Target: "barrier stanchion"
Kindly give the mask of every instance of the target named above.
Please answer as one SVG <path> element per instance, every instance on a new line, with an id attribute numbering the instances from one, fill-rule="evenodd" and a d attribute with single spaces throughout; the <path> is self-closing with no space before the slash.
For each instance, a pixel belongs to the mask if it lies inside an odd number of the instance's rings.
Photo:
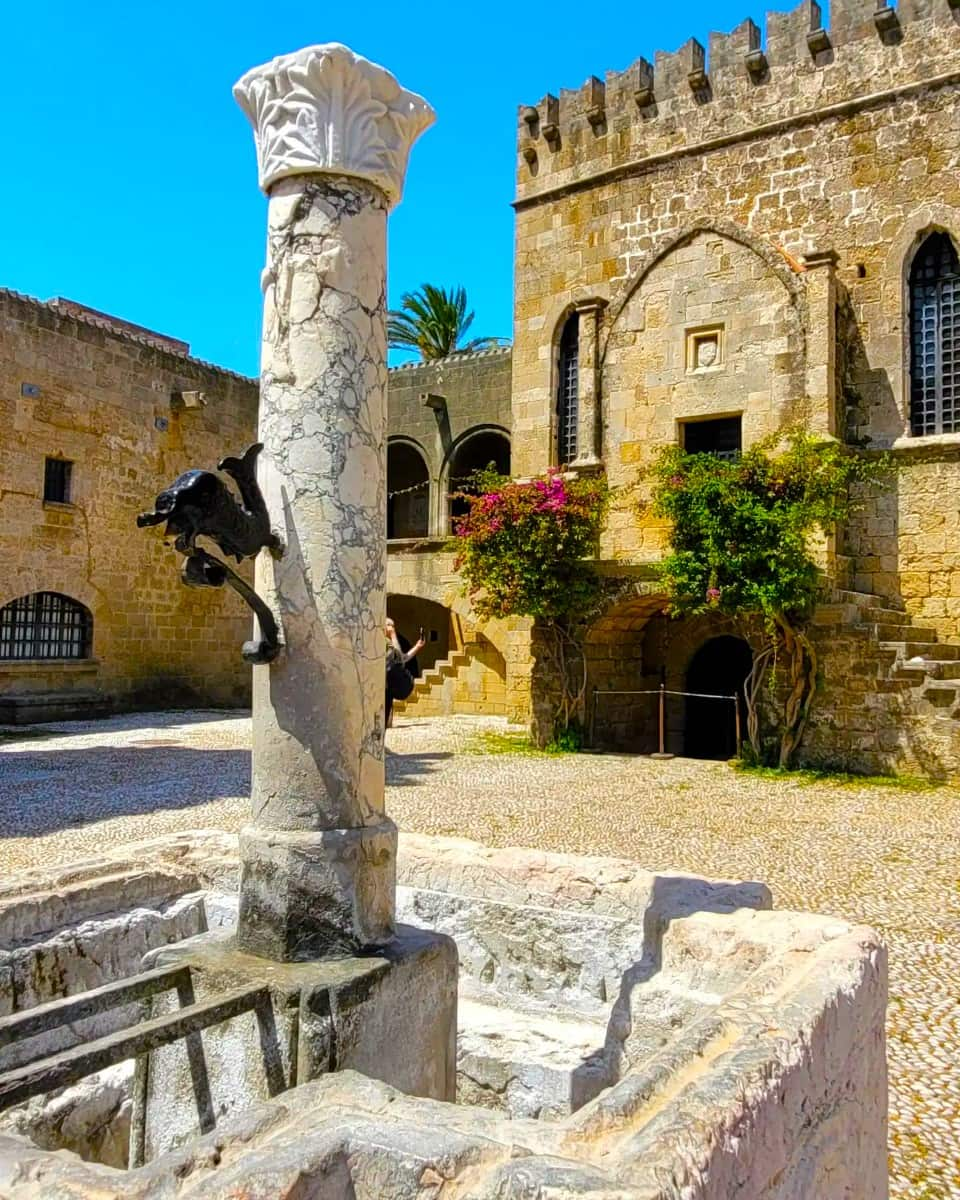
<path id="1" fill-rule="evenodd" d="M 672 759 L 675 755 L 665 751 L 665 705 L 666 691 L 665 684 L 661 683 L 659 690 L 659 728 L 658 751 L 650 756 L 655 759 Z"/>

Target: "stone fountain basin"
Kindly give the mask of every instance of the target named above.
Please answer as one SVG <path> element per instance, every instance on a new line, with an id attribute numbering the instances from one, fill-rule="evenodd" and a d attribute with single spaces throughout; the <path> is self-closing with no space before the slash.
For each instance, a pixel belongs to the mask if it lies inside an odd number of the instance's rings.
<path id="1" fill-rule="evenodd" d="M 352 1148 L 349 1181 L 322 1196 L 439 1196 L 439 1182 L 473 1165 L 465 1196 L 554 1196 L 541 1188 L 577 1186 L 559 1195 L 673 1196 L 664 1181 L 684 1181 L 693 1196 L 760 1196 L 874 1197 L 885 1195 L 884 954 L 872 932 L 816 915 L 774 912 L 763 884 L 707 881 L 678 873 L 653 874 L 625 861 L 485 848 L 469 841 L 402 836 L 398 868 L 398 920 L 451 935 L 460 951 L 457 1106 L 410 1098 L 349 1071 L 300 1087 L 241 1117 L 210 1136 L 255 1159 L 273 1188 L 249 1196 L 300 1196 L 286 1187 L 279 1141 L 303 1147 L 303 1170 L 327 1171 L 336 1138 L 329 1106 L 334 1102 Z M 236 842 L 225 834 L 201 833 L 160 839 L 60 871 L 25 873 L 0 890 L 0 1013 L 16 1010 L 133 974 L 148 951 L 235 921 Z M 0 1115 L 0 1128 L 26 1135 L 46 1150 L 65 1147 L 114 1167 L 123 1165 L 131 1072 L 122 1067 Z M 8 1181 L 3 1164 L 27 1155 L 47 1191 L 12 1190 L 10 1195 L 53 1195 L 55 1180 L 103 1188 L 102 1168 L 43 1154 L 13 1137 L 0 1146 L 0 1187 Z M 2 1070 L 131 1021 L 118 1011 L 0 1052 Z M 174 1159 L 207 1154 L 205 1138 L 122 1177 L 131 1196 L 146 1195 Z M 410 1155 L 436 1172 L 434 1191 L 407 1178 Z M 213 1176 L 196 1195 L 227 1196 Z M 271 1132 L 251 1135 L 246 1120 Z"/>

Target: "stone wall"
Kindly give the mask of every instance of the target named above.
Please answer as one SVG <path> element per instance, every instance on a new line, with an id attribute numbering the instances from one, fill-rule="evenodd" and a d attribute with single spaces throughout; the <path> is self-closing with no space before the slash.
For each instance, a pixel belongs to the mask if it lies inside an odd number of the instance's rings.
<path id="1" fill-rule="evenodd" d="M 7 1112 L 0 1138 L 0 1192 L 14 1199 L 60 1195 L 187 1196 L 220 1200 L 237 1195 L 292 1199 L 314 1191 L 331 1198 L 432 1200 L 441 1188 L 487 1200 L 508 1195 L 585 1196 L 606 1200 L 665 1200 L 682 1192 L 693 1200 L 724 1200 L 733 1194 L 776 1200 L 814 1194 L 821 1200 L 875 1200 L 886 1195 L 885 951 L 871 930 L 813 914 L 770 911 L 770 892 L 758 882 L 711 881 L 667 871 L 653 873 L 624 860 L 489 848 L 456 839 L 403 837 L 398 854 L 399 911 L 419 925 L 448 930 L 457 941 L 461 970 L 458 1070 L 462 1104 L 415 1098 L 336 1064 L 351 1004 L 334 1008 L 338 1036 L 330 1041 L 330 1075 L 218 1120 L 214 1132 L 127 1173 L 47 1150 L 9 1133 L 11 1125 L 61 1146 L 103 1112 L 91 1092 L 70 1130 L 53 1129 L 62 1096 L 36 1106 L 33 1123 L 17 1124 Z M 94 921 L 76 929 L 75 970 L 97 914 L 122 908 L 130 887 L 147 895 L 146 875 L 165 875 L 164 888 L 204 886 L 218 892 L 232 875 L 230 839 L 213 833 L 147 842 L 55 874 L 44 891 L 40 871 L 4 888 L 2 912 L 29 936 L 55 920 L 60 888 L 82 884 L 80 906 Z M 202 1056 L 226 1075 L 234 1064 L 216 1061 L 215 1040 L 203 1034 Z M 125 1082 L 107 1078 L 102 1093 L 122 1103 Z M 81 978 L 104 983 L 113 969 L 107 962 Z"/>
<path id="2" fill-rule="evenodd" d="M 0 587 L 0 607 L 18 597 L 40 591 L 63 593 L 86 606 L 93 618 L 92 656 L 87 660 L 51 663 L 0 663 L 0 696 L 42 691 L 98 693 L 119 706 L 197 704 L 236 706 L 248 703 L 250 671 L 239 655 L 242 642 L 250 635 L 250 613 L 230 590 L 187 589 L 179 581 L 180 556 L 163 544 L 157 531 L 136 529 L 135 518 L 181 472 L 193 466 L 214 467 L 223 454 L 240 452 L 254 438 L 257 384 L 93 320 L 71 315 L 9 292 L 0 292 L 0 415 L 5 433 L 0 441 L 0 555 L 6 567 Z M 72 460 L 70 504 L 43 502 L 45 457 Z M 185 408 L 179 394 L 192 391 L 205 393 L 205 407 Z"/>
<path id="3" fill-rule="evenodd" d="M 0 720 L 41 720 L 118 708 L 190 704 L 236 706 L 249 704 L 250 672 L 239 653 L 252 624 L 248 609 L 231 590 L 186 589 L 179 581 L 180 556 L 162 544 L 158 531 L 137 531 L 134 520 L 180 472 L 194 466 L 213 468 L 224 454 L 238 452 L 256 438 L 258 383 L 190 358 L 187 345 L 76 305 L 46 304 L 0 290 L 0 415 L 7 433 L 0 443 L 0 554 L 11 567 L 0 587 L 0 605 L 37 591 L 62 593 L 83 604 L 93 616 L 93 646 L 89 659 L 49 663 L 0 661 Z M 510 424 L 510 350 L 504 349 L 393 369 L 389 376 L 390 436 L 422 455 L 429 471 L 430 520 L 442 536 L 448 534 L 449 469 L 476 433 L 497 433 L 508 445 Z M 498 682 L 492 641 L 474 654 L 468 700 L 476 707 L 490 684 L 505 709 L 502 670 Z M 73 462 L 69 504 L 43 501 L 44 461 L 48 456 Z M 428 570 L 437 587 L 408 592 L 449 607 L 449 563 Z M 462 644 L 446 628 L 426 666 Z M 188 408 L 180 398 L 183 392 L 203 392 L 205 404 Z M 442 411 L 424 406 L 423 394 L 444 396 Z"/>
<path id="4" fill-rule="evenodd" d="M 824 31 L 817 5 L 807 0 L 790 13 L 770 13 L 762 53 L 760 32 L 749 20 L 728 35 L 711 34 L 708 54 L 693 41 L 680 49 L 519 110 L 515 338 L 513 359 L 514 457 L 518 473 L 539 472 L 552 462 L 557 332 L 574 307 L 595 304 L 600 312 L 595 361 L 590 361 L 592 334 L 581 347 L 581 370 L 595 371 L 602 403 L 601 455 L 614 482 L 629 483 L 662 446 L 679 440 L 678 422 L 742 412 L 744 443 L 790 423 L 887 448 L 929 439 L 910 439 L 905 282 L 913 254 L 927 231 L 946 228 L 960 245 L 960 140 L 956 119 L 960 61 L 957 16 L 946 0 L 909 0 L 884 25 L 863 0 L 836 0 Z M 935 437 L 935 468 L 904 453 L 898 503 L 869 512 L 852 528 L 848 546 L 858 587 L 904 603 L 911 614 L 935 621 L 942 636 L 957 633 L 956 615 L 947 602 L 960 581 L 947 540 L 952 517 L 937 512 L 932 489 L 950 492 L 960 484 L 960 437 Z M 657 557 L 663 529 L 624 510 L 613 515 L 603 553 L 631 563 Z M 725 345 L 717 366 L 690 371 L 689 337 L 706 327 L 719 329 Z"/>
<path id="5" fill-rule="evenodd" d="M 446 660 L 452 668 L 437 676 L 430 674 L 436 661 L 429 653 L 424 660 L 424 684 L 400 710 L 419 716 L 465 713 L 504 715 L 515 721 L 525 721 L 529 714 L 531 669 L 529 621 L 521 618 L 481 621 L 472 610 L 461 580 L 454 570 L 455 551 L 447 542 L 428 542 L 406 545 L 394 543 L 389 546 L 387 579 L 388 609 L 407 615 L 408 628 L 397 627 L 412 641 L 416 636 L 416 627 L 436 618 L 434 605 L 440 605 L 450 614 Z"/>

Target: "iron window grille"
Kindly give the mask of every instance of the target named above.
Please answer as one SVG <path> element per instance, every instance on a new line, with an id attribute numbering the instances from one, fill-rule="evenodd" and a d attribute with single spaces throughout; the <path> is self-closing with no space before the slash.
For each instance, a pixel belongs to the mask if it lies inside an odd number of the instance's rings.
<path id="1" fill-rule="evenodd" d="M 92 622 L 88 610 L 77 601 L 58 593 L 42 592 L 20 597 L 0 609 L 0 660 L 45 659 L 83 659 L 90 656 Z"/>
<path id="2" fill-rule="evenodd" d="M 945 233 L 933 233 L 922 245 L 914 261 L 910 278 L 911 314 L 911 432 L 916 436 L 960 432 L 960 261 L 951 238 Z"/>
<path id="3" fill-rule="evenodd" d="M 557 463 L 561 466 L 571 463 L 576 459 L 578 451 L 578 359 L 579 355 L 578 318 L 576 314 L 568 318 L 563 330 L 560 342 L 557 405 Z"/>
<path id="4" fill-rule="evenodd" d="M 72 468 L 72 462 L 62 459 L 48 457 L 45 461 L 43 500 L 47 502 L 69 503 Z"/>

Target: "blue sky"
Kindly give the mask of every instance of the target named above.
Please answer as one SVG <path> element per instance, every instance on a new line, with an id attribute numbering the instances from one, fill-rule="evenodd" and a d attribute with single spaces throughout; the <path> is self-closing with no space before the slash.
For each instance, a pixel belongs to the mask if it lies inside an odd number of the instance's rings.
<path id="1" fill-rule="evenodd" d="M 511 336 L 515 107 L 610 69 L 623 69 L 639 56 L 676 48 L 692 34 L 705 44 L 710 28 L 728 30 L 748 15 L 762 23 L 762 9 L 744 0 L 604 6 L 488 0 L 483 5 L 336 4 L 239 0 L 92 0 L 38 0 L 18 5 L 9 0 L 0 19 L 0 71 L 8 93 L 4 116 L 4 186 L 0 191 L 0 284 L 47 300 L 59 294 L 191 342 L 193 354 L 249 375 L 257 372 L 265 202 L 257 188 L 252 131 L 230 94 L 233 83 L 247 68 L 314 42 L 340 41 L 393 71 L 403 85 L 426 96 L 438 112 L 438 123 L 414 146 L 404 201 L 390 219 L 389 303 L 423 282 L 465 285 L 476 314 L 475 335 Z"/>

